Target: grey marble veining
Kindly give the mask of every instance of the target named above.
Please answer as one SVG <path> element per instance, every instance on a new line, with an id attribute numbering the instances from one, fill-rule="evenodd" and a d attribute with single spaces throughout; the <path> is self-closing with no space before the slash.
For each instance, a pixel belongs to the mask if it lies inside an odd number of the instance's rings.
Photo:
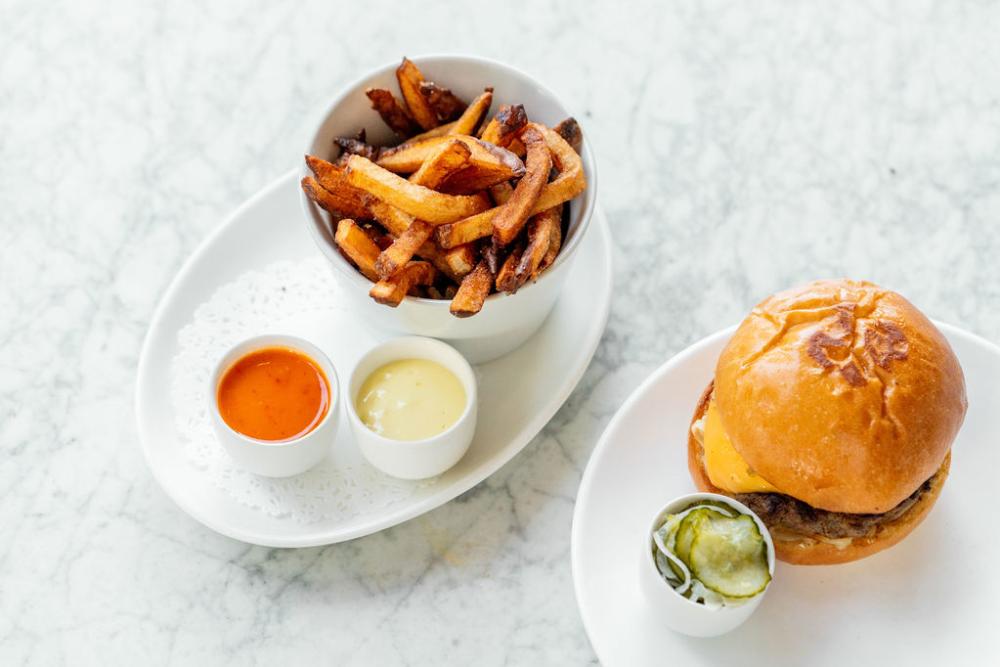
<path id="1" fill-rule="evenodd" d="M 0 548 L 0 664 L 90 664 L 583 664 L 594 660 L 574 604 L 568 544 L 574 495 L 589 453 L 614 410 L 651 370 L 689 343 L 738 319 L 756 300 L 782 287 L 819 276 L 867 277 L 899 290 L 931 315 L 996 340 L 1000 330 L 1000 9 L 982 2 L 756 3 L 720 2 L 388 3 L 80 3 L 0 4 Z M 466 51 L 505 60 L 547 81 L 577 113 L 599 156 L 601 200 L 614 226 L 616 295 L 607 332 L 579 388 L 538 438 L 510 464 L 461 498 L 395 529 L 327 549 L 275 550 L 247 546 L 209 532 L 177 509 L 156 486 L 137 447 L 131 400 L 139 346 L 156 302 L 190 251 L 239 203 L 297 163 L 310 117 L 338 88 L 368 68 L 408 53 Z"/>

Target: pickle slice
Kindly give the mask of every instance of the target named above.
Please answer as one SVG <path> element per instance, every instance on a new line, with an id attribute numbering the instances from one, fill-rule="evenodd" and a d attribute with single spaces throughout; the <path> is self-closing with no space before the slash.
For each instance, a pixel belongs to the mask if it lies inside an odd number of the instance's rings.
<path id="1" fill-rule="evenodd" d="M 678 561 L 676 556 L 673 552 L 673 547 L 681 519 L 678 515 L 670 515 L 658 529 L 653 534 L 653 549 L 659 570 L 665 577 L 677 579 L 678 585 L 686 585 L 690 580 L 690 573 Z"/>
<path id="2" fill-rule="evenodd" d="M 692 525 L 689 558 L 684 559 L 691 569 L 692 573 L 706 588 L 727 597 L 740 598 L 752 597 L 764 590 L 771 579 L 768 566 L 765 542 L 754 520 L 749 515 L 741 515 L 736 518 L 727 518 L 717 514 L 711 517 L 707 516 Z M 681 539 L 682 524 L 678 537 L 678 547 Z"/>
<path id="3" fill-rule="evenodd" d="M 694 539 L 701 525 L 705 522 L 714 518 L 724 519 L 729 517 L 707 507 L 700 507 L 690 511 L 681 521 L 678 527 L 674 548 L 674 552 L 681 561 L 690 566 L 690 550 Z"/>

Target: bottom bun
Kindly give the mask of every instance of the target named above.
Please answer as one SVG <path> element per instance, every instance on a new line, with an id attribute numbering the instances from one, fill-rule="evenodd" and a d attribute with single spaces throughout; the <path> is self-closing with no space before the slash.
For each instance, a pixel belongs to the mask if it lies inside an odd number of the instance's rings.
<path id="1" fill-rule="evenodd" d="M 823 565 L 844 563 L 861 559 L 893 546 L 913 531 L 929 513 L 940 494 L 949 471 L 951 456 L 949 451 L 937 473 L 932 479 L 930 489 L 921 494 L 916 503 L 896 520 L 877 527 L 873 536 L 854 538 L 845 547 L 807 536 L 772 535 L 776 556 L 784 562 L 803 565 Z M 732 497 L 734 495 L 713 485 L 703 465 L 702 447 L 689 428 L 688 437 L 688 468 L 695 485 L 700 491 L 715 493 Z M 711 382 L 700 399 L 692 420 L 692 424 L 705 415 L 713 388 Z"/>

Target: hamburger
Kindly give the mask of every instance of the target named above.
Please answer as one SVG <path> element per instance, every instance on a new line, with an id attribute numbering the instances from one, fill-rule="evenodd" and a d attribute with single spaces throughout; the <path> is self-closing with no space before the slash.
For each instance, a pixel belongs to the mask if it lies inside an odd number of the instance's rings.
<path id="1" fill-rule="evenodd" d="M 908 535 L 927 515 L 940 494 L 949 471 L 951 447 L 968 407 L 963 372 L 948 342 L 926 316 L 900 295 L 867 282 L 823 279 L 773 295 L 757 305 L 738 328 L 719 356 L 714 378 L 698 401 L 688 437 L 688 462 L 691 475 L 698 489 L 730 496 L 750 507 L 768 525 L 779 559 L 795 564 L 834 564 L 860 559 L 892 546 Z"/>

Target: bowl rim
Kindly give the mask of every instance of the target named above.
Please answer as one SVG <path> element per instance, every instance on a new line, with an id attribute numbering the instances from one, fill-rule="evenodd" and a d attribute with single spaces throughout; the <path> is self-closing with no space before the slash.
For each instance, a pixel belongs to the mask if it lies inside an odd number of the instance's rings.
<path id="1" fill-rule="evenodd" d="M 585 131 L 580 155 L 587 182 L 586 190 L 580 195 L 583 208 L 579 223 L 569 241 L 561 249 L 554 262 L 534 281 L 529 281 L 514 293 L 494 292 L 485 298 L 487 303 L 511 297 L 532 288 L 569 259 L 576 251 L 589 229 L 595 212 L 598 176 L 595 155 Z M 321 235 L 312 215 L 324 216 L 324 212 L 299 188 L 298 195 L 309 233 L 320 250 L 343 275 L 360 286 L 369 286 L 373 284 L 342 256 L 340 252 Z M 487 57 L 463 53 L 431 52 L 405 58 L 418 64 L 432 60 L 466 61 L 495 68 L 524 79 L 553 100 L 571 117 L 576 118 L 549 87 L 531 75 L 516 67 Z M 331 117 L 335 108 L 373 77 L 392 71 L 398 66 L 398 61 L 393 60 L 372 68 L 347 83 L 314 114 L 306 150 L 307 155 L 315 142 L 320 129 Z M 434 308 L 450 307 L 450 299 L 436 299 L 406 295 L 403 302 Z M 312 174 L 303 159 L 299 167 L 300 179 Z"/>

